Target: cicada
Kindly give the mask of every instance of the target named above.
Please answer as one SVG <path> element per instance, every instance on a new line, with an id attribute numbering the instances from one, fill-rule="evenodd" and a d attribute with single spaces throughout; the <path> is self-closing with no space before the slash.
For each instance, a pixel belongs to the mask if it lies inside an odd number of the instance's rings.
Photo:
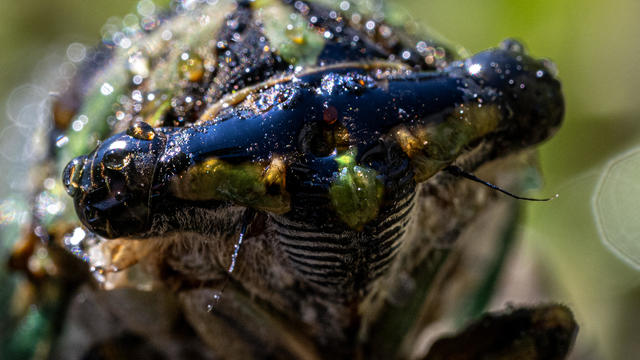
<path id="1" fill-rule="evenodd" d="M 483 317 L 484 334 L 472 326 L 450 340 L 436 341 L 429 353 L 419 345 L 423 330 L 448 312 L 450 298 L 471 296 L 469 291 L 454 291 L 459 272 L 469 271 L 459 259 L 475 244 L 499 249 L 500 240 L 484 239 L 473 230 L 484 215 L 503 203 L 498 194 L 464 179 L 477 172 L 496 180 L 502 175 L 498 162 L 508 162 L 550 137 L 560 126 L 564 111 L 561 87 L 551 62 L 530 57 L 519 42 L 508 39 L 495 48 L 466 57 L 391 11 L 354 1 L 216 1 L 176 2 L 170 11 L 147 14 L 137 31 L 122 32 L 96 51 L 71 87 L 54 105 L 55 132 L 46 171 L 63 178 L 51 192 L 68 204 L 53 220 L 34 216 L 30 246 L 44 238 L 48 248 L 65 248 L 80 257 L 78 275 L 69 287 L 68 310 L 51 348 L 52 356 L 62 358 L 122 358 L 142 354 L 164 358 L 459 358 L 564 358 L 571 345 L 576 327 L 569 310 L 556 304 Z M 14 255 L 16 266 L 35 252 L 24 250 Z"/>

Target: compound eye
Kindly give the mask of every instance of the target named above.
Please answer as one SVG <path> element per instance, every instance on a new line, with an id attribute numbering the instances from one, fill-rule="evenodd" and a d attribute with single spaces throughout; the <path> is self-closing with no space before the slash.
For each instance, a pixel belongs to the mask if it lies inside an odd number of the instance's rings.
<path id="1" fill-rule="evenodd" d="M 117 171 L 121 170 L 129 164 L 130 158 L 129 154 L 121 151 L 115 150 L 104 155 L 102 162 L 104 166 L 108 169 Z"/>

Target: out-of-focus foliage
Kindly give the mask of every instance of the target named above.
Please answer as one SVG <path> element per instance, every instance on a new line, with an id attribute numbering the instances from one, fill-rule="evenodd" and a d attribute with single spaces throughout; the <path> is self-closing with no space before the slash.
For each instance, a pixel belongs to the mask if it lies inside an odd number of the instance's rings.
<path id="1" fill-rule="evenodd" d="M 522 227 L 525 239 L 525 252 L 534 258 L 540 272 L 544 274 L 545 285 L 553 291 L 547 297 L 564 302 L 574 310 L 581 328 L 575 358 L 629 359 L 640 352 L 640 273 L 614 255 L 603 245 L 596 227 L 592 199 L 598 182 L 609 160 L 630 149 L 640 146 L 640 104 L 637 87 L 640 82 L 640 22 L 636 19 L 640 13 L 640 2 L 633 0 L 595 1 L 455 0 L 432 0 L 420 1 L 398 0 L 412 16 L 438 32 L 453 43 L 462 45 L 472 53 L 496 45 L 504 38 L 515 37 L 524 41 L 533 55 L 549 57 L 557 64 L 566 94 L 567 112 L 564 127 L 541 151 L 541 166 L 546 182 L 541 194 L 560 193 L 560 198 L 550 203 L 526 203 L 528 216 Z M 0 59 L 0 133 L 10 124 L 6 117 L 6 100 L 10 92 L 19 84 L 38 81 L 42 74 L 33 70 L 49 56 L 65 56 L 66 45 L 72 42 L 98 43 L 101 26 L 113 15 L 123 15 L 135 8 L 135 1 L 127 0 L 98 1 L 66 0 L 47 1 L 26 0 L 21 2 L 4 1 L 0 13 L 0 43 L 3 49 Z M 628 214 L 621 214 L 620 224 L 639 220 L 640 209 L 629 209 Z M 4 177 L 0 183 L 0 198 L 4 198 L 12 192 Z M 8 239 L 1 239 L 0 256 L 4 257 Z M 524 298 L 515 300 L 534 302 L 541 299 Z M 626 179 L 631 183 L 637 183 L 637 179 Z"/>

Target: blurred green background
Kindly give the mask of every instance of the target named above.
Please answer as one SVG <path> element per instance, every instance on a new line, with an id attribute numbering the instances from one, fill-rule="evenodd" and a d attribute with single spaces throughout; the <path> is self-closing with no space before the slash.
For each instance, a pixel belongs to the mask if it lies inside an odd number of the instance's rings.
<path id="1" fill-rule="evenodd" d="M 637 88 L 640 81 L 640 1 L 632 0 L 592 1 L 454 0 L 398 1 L 412 16 L 453 43 L 461 45 L 473 53 L 496 45 L 504 38 L 513 37 L 523 40 L 533 55 L 551 58 L 557 65 L 566 94 L 567 110 L 565 122 L 560 132 L 540 150 L 545 184 L 540 194 L 560 193 L 560 198 L 550 203 L 527 203 L 527 219 L 522 225 L 525 252 L 533 256 L 546 285 L 552 292 L 550 298 L 568 304 L 575 312 L 581 327 L 578 351 L 574 356 L 583 359 L 633 359 L 640 355 L 640 273 L 608 251 L 600 239 L 593 216 L 592 200 L 599 179 L 611 159 L 640 144 L 640 101 Z M 68 43 L 79 42 L 89 45 L 99 42 L 100 29 L 110 16 L 122 16 L 136 7 L 132 0 L 91 1 L 81 0 L 23 0 L 18 2 L 4 0 L 0 6 L 0 42 L 3 50 L 0 56 L 0 84 L 1 128 L 7 125 L 5 104 L 8 94 L 19 84 L 38 81 L 34 68 L 51 54 L 64 56 Z M 614 214 L 620 221 L 619 232 L 624 233 L 624 225 L 640 222 L 640 209 L 632 206 Z M 622 183 L 618 189 L 623 195 L 634 196 Z M 7 195 L 12 190 L 3 185 L 0 195 Z M 632 238 L 638 234 L 625 234 Z"/>

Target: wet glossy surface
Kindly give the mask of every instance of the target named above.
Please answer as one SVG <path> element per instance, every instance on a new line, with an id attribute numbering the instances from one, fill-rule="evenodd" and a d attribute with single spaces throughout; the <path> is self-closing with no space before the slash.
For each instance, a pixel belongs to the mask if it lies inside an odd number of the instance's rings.
<path id="1" fill-rule="evenodd" d="M 106 141 L 87 158 L 76 159 L 65 174 L 65 183 L 72 183 L 81 171 L 80 194 L 72 186 L 77 208 L 86 226 L 104 236 L 140 235 L 150 228 L 154 211 L 163 211 L 154 203 L 166 198 L 185 198 L 184 192 L 205 190 L 201 189 L 184 190 L 185 184 L 176 186 L 183 175 L 207 160 L 216 159 L 232 167 L 248 164 L 264 169 L 274 156 L 283 158 L 286 169 L 286 188 L 271 187 L 270 195 L 296 199 L 311 193 L 329 195 L 329 189 L 339 177 L 339 158 L 349 151 L 355 165 L 373 170 L 384 181 L 392 169 L 383 161 L 376 160 L 376 145 L 394 140 L 413 161 L 418 180 L 423 180 L 453 161 L 463 148 L 487 136 L 502 137 L 501 143 L 514 149 L 542 141 L 557 127 L 562 117 L 563 107 L 559 84 L 549 73 L 543 62 L 537 62 L 520 52 L 497 49 L 482 53 L 440 71 L 421 73 L 390 71 L 383 68 L 367 70 L 354 66 L 336 67 L 326 70 L 320 69 L 253 93 L 233 108 L 228 108 L 211 121 L 184 128 L 152 128 L 142 123 Z M 232 201 L 245 206 L 255 206 L 257 200 L 243 188 L 226 193 L 210 189 L 199 198 L 189 195 L 188 200 Z M 387 183 L 385 189 L 387 201 L 395 198 L 393 193 L 408 190 L 398 188 L 399 184 Z M 346 221 L 350 226 L 359 229 L 376 216 L 358 221 Z M 414 162 L 434 162 L 426 171 Z M 291 205 L 276 209 L 277 214 L 291 211 Z M 197 176 L 215 176 L 215 171 L 210 170 Z M 114 218 L 117 214 L 125 214 L 122 224 Z M 119 232 L 114 232 L 112 223 L 118 223 Z M 257 176 L 253 180 L 257 185 L 262 180 Z M 248 168 L 238 172 L 240 179 Z M 80 172 L 79 162 L 85 166 Z"/>

